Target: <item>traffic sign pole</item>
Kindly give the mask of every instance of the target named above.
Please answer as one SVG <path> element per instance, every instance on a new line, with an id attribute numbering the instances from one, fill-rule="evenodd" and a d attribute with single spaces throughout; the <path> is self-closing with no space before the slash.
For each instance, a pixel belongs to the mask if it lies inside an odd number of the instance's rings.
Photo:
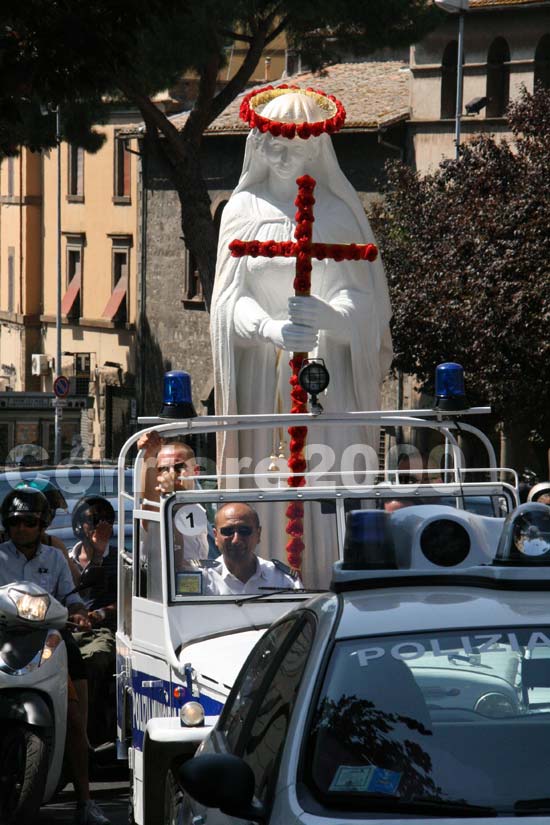
<path id="1" fill-rule="evenodd" d="M 66 403 L 65 399 L 69 391 L 70 385 L 69 379 L 65 376 L 58 374 L 53 383 L 53 389 L 55 397 L 54 401 L 55 427 L 55 436 L 54 459 L 55 464 L 58 465 L 61 461 L 61 455 L 62 433 L 61 428 L 63 413 L 63 408 Z"/>

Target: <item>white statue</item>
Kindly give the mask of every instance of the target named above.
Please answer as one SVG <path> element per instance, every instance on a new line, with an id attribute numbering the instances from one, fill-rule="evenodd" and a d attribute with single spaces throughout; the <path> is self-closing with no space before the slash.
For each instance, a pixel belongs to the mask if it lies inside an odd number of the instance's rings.
<path id="1" fill-rule="evenodd" d="M 376 262 L 313 260 L 310 297 L 294 297 L 295 258 L 231 257 L 229 245 L 232 240 L 294 241 L 296 178 L 306 173 L 316 179 L 313 233 L 314 243 L 374 243 L 374 238 L 359 198 L 340 168 L 328 133 L 306 139 L 273 136 L 253 128 L 248 136 L 241 178 L 223 213 L 220 230 L 216 275 L 211 314 L 211 327 L 215 376 L 216 414 L 289 412 L 289 361 L 292 351 L 304 351 L 324 359 L 330 374 L 330 387 L 321 401 L 325 411 L 380 409 L 380 387 L 392 360 L 389 324 L 391 313 L 385 273 L 379 257 Z M 282 94 L 264 105 L 262 116 L 278 122 L 311 123 L 326 120 L 327 113 L 311 96 L 298 92 Z M 247 432 L 236 435 L 229 432 L 218 444 L 218 468 L 225 473 L 228 458 L 251 457 L 251 468 L 274 452 L 274 439 L 270 433 Z M 377 449 L 375 429 L 357 428 L 354 433 L 314 428 L 308 433 L 308 454 L 315 444 L 329 445 L 334 452 L 333 471 L 341 471 L 342 454 L 351 441 Z M 284 560 L 284 549 L 275 552 Z M 284 518 L 281 539 L 284 548 Z"/>

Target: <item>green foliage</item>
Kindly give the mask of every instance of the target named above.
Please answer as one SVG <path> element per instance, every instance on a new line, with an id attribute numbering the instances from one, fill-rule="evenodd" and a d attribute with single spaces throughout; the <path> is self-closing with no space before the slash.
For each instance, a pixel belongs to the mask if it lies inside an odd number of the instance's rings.
<path id="1" fill-rule="evenodd" d="M 238 34 L 257 56 L 234 88 L 224 106 L 244 88 L 262 50 L 281 27 L 296 41 L 303 41 L 306 54 L 317 67 L 338 58 L 339 44 L 343 38 L 349 53 L 360 46 L 363 53 L 383 45 L 408 43 L 418 38 L 433 21 L 433 8 L 429 0 L 346 0 L 337 4 L 330 0 L 284 0 L 265 2 L 255 0 L 75 0 L 5 0 L 0 11 L 0 154 L 12 154 L 18 145 L 52 146 L 55 132 L 38 118 L 39 104 L 60 104 L 65 113 L 70 104 L 79 104 L 82 112 L 72 119 L 71 137 L 80 134 L 80 142 L 89 150 L 100 144 L 91 127 L 104 98 L 121 93 L 132 100 L 141 101 L 170 86 L 183 73 L 196 72 L 200 77 L 215 76 L 226 60 L 225 48 Z M 203 113 L 201 124 L 218 113 L 212 103 L 216 88 L 204 86 L 200 100 Z M 88 120 L 81 115 L 88 109 Z"/>
<path id="2" fill-rule="evenodd" d="M 490 403 L 504 425 L 537 441 L 550 441 L 550 228 L 550 92 L 539 89 L 532 95 L 523 90 L 517 102 L 511 105 L 507 116 L 514 136 L 513 144 L 483 136 L 462 146 L 459 161 L 444 161 L 435 173 L 422 177 L 400 164 L 390 165 L 387 198 L 371 215 L 388 273 L 394 315 L 393 330 L 395 353 L 394 366 L 417 375 L 424 388 L 430 389 L 436 364 L 443 361 L 456 360 L 466 368 L 468 396 L 472 402 Z"/>

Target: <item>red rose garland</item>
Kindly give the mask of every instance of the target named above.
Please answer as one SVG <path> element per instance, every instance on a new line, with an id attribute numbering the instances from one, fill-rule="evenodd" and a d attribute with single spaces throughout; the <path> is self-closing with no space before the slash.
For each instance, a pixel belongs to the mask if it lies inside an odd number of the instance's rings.
<path id="1" fill-rule="evenodd" d="M 309 87 L 305 90 L 299 87 L 282 84 L 276 88 L 270 85 L 258 90 L 254 90 L 245 96 L 240 107 L 240 118 L 249 124 L 250 128 L 256 128 L 263 133 L 270 132 L 273 136 L 291 139 L 297 136 L 302 139 L 319 136 L 324 133 L 333 134 L 340 130 L 345 122 L 346 113 L 343 104 L 333 95 L 328 95 L 322 91 L 313 89 Z M 281 95 L 295 92 L 313 97 L 319 107 L 327 111 L 331 116 L 323 120 L 312 123 L 304 122 L 297 124 L 274 121 L 259 114 L 255 107 L 264 105 L 271 100 Z"/>
<path id="2" fill-rule="evenodd" d="M 374 261 L 379 253 L 375 244 L 325 244 L 312 242 L 314 216 L 313 211 L 315 200 L 313 193 L 316 183 L 312 177 L 305 175 L 297 179 L 298 193 L 295 203 L 297 210 L 295 215 L 296 225 L 294 236 L 296 241 L 275 242 L 246 241 L 234 240 L 229 245 L 232 256 L 294 257 L 296 261 L 296 273 L 293 284 L 296 295 L 310 295 L 312 259 L 322 260 L 329 258 L 337 261 L 350 260 L 356 261 L 361 260 Z M 305 546 L 303 540 L 303 524 L 304 506 L 302 501 L 290 503 L 286 509 L 287 523 L 286 532 L 290 537 L 286 546 L 288 562 L 293 569 L 300 571 L 302 554 Z M 307 464 L 304 454 L 307 432 L 307 426 L 291 426 L 288 431 L 290 436 L 290 455 L 288 461 L 289 470 L 288 485 L 296 488 L 306 484 L 305 472 Z M 307 413 L 307 393 L 299 386 L 298 375 L 308 353 L 294 353 L 290 363 L 291 413 Z"/>

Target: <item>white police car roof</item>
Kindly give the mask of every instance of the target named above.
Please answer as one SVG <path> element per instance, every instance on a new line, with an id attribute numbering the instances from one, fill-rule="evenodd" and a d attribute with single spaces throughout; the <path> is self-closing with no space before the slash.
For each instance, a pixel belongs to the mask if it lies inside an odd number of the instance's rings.
<path id="1" fill-rule="evenodd" d="M 532 625 L 535 616 L 542 623 L 550 622 L 550 600 L 547 592 L 540 592 L 513 590 L 499 590 L 453 586 L 434 588 L 429 586 L 415 587 L 389 587 L 382 590 L 365 590 L 346 593 L 342 596 L 343 606 L 342 613 L 336 632 L 336 638 L 341 639 L 360 636 L 373 636 L 407 632 L 421 632 L 488 627 L 498 627 Z"/>

